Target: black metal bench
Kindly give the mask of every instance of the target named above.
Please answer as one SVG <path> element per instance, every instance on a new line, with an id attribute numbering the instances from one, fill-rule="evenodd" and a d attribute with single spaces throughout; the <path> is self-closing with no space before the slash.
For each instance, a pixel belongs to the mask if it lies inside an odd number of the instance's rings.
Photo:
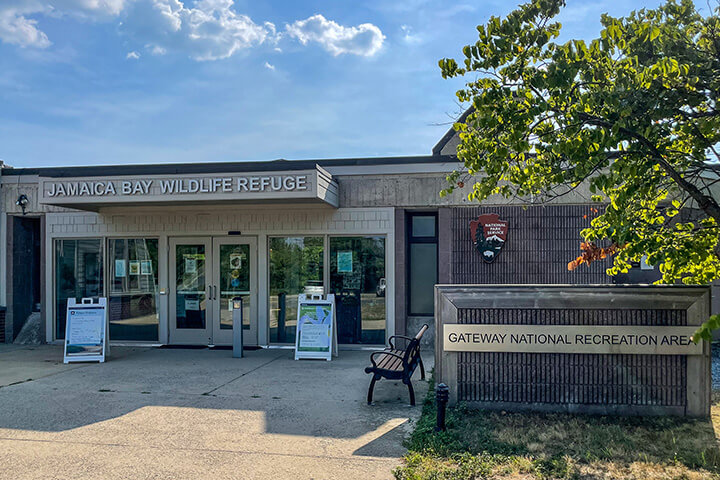
<path id="1" fill-rule="evenodd" d="M 365 372 L 373 375 L 368 392 L 367 400 L 368 404 L 372 404 L 373 391 L 376 381 L 382 378 L 393 380 L 402 380 L 408 387 L 411 405 L 415 406 L 415 397 L 411 379 L 416 368 L 420 366 L 422 380 L 425 380 L 425 369 L 420 354 L 420 340 L 428 328 L 428 324 L 424 324 L 414 338 L 398 335 L 390 336 L 389 345 L 385 350 L 371 354 L 370 359 L 372 366 L 365 368 Z M 398 349 L 393 342 L 396 339 L 402 339 L 406 344 L 405 349 Z"/>

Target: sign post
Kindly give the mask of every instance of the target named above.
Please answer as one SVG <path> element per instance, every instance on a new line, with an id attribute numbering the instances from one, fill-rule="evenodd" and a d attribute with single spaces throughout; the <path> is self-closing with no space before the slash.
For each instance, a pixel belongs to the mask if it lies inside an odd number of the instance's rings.
<path id="1" fill-rule="evenodd" d="M 300 294 L 298 298 L 297 328 L 295 346 L 295 360 L 304 359 L 325 359 L 329 362 L 333 356 L 337 356 L 337 343 L 335 303 L 334 295 L 329 293 L 324 300 L 322 295 L 310 295 Z"/>
<path id="2" fill-rule="evenodd" d="M 243 358 L 243 315 L 242 297 L 237 296 L 231 299 L 233 328 L 233 358 Z"/>
<path id="3" fill-rule="evenodd" d="M 68 299 L 66 321 L 66 336 L 64 344 L 64 363 L 77 362 L 89 362 L 93 361 L 104 362 L 106 355 L 109 355 L 108 334 L 107 298 L 100 297 L 95 303 L 92 298 L 83 298 L 79 304 L 72 298 Z"/>

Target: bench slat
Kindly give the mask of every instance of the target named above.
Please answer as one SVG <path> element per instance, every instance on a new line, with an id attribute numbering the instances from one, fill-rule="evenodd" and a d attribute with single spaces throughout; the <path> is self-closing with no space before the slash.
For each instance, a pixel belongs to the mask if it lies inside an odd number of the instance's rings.
<path id="1" fill-rule="evenodd" d="M 380 360 L 377 364 L 377 368 L 385 370 L 399 371 L 402 370 L 402 361 L 401 359 L 391 355 L 384 355 L 380 356 Z"/>

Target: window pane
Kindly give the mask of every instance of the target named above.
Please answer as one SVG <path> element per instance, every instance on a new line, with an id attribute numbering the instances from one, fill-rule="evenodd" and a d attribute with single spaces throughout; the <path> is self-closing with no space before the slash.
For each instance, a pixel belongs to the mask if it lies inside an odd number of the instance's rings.
<path id="1" fill-rule="evenodd" d="M 56 339 L 64 339 L 65 335 L 67 304 L 68 298 L 74 298 L 79 301 L 83 297 L 100 297 L 103 291 L 102 278 L 102 242 L 98 239 L 83 239 L 81 240 L 55 240 L 55 280 L 56 290 L 55 294 L 56 310 Z"/>
<path id="2" fill-rule="evenodd" d="M 338 343 L 352 343 L 383 344 L 385 340 L 386 316 L 385 241 L 385 237 L 335 237 L 330 239 L 330 291 L 336 295 L 336 302 L 338 330 Z"/>
<path id="3" fill-rule="evenodd" d="M 232 330 L 233 323 L 232 299 L 238 296 L 242 298 L 243 316 L 243 329 L 250 330 L 250 310 L 251 306 L 250 283 L 250 246 L 246 244 L 222 244 L 220 248 L 220 283 L 219 287 L 220 291 L 220 330 Z"/>
<path id="4" fill-rule="evenodd" d="M 206 253 L 204 244 L 177 244 L 176 249 L 176 329 L 206 329 L 207 304 L 206 293 Z"/>
<path id="5" fill-rule="evenodd" d="M 157 309 L 158 299 L 158 239 L 114 239 L 109 241 L 109 255 L 110 283 L 109 302 L 110 340 L 158 341 L 158 332 L 159 318 Z"/>
<path id="6" fill-rule="evenodd" d="M 410 244 L 410 283 L 409 287 L 410 303 L 410 315 L 433 315 L 434 305 L 434 286 L 437 282 L 437 245 L 434 243 Z"/>
<path id="7" fill-rule="evenodd" d="M 270 341 L 274 343 L 294 343 L 297 320 L 297 306 L 298 294 L 323 293 L 323 266 L 324 246 L 323 237 L 280 237 L 269 239 L 269 264 L 270 326 Z"/>
<path id="8" fill-rule="evenodd" d="M 411 227 L 413 237 L 434 237 L 436 233 L 436 216 L 420 216 L 414 215 L 411 217 L 412 229 Z"/>

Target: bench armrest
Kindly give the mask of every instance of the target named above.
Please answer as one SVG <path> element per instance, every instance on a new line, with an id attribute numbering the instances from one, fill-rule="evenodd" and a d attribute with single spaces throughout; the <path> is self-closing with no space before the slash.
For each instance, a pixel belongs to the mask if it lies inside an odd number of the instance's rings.
<path id="1" fill-rule="evenodd" d="M 384 351 L 380 351 L 376 352 L 373 352 L 370 357 L 371 362 L 373 366 L 373 368 L 377 368 L 377 364 L 374 358 L 377 355 L 387 355 L 396 357 L 402 360 L 404 365 L 404 358 L 399 355 L 390 352 Z"/>
<path id="2" fill-rule="evenodd" d="M 401 338 L 408 341 L 412 341 L 414 339 L 413 338 L 401 335 L 394 335 L 390 337 L 389 337 L 388 341 L 389 345 L 392 349 L 395 349 L 395 347 L 393 343 L 393 339 L 397 338 Z"/>

